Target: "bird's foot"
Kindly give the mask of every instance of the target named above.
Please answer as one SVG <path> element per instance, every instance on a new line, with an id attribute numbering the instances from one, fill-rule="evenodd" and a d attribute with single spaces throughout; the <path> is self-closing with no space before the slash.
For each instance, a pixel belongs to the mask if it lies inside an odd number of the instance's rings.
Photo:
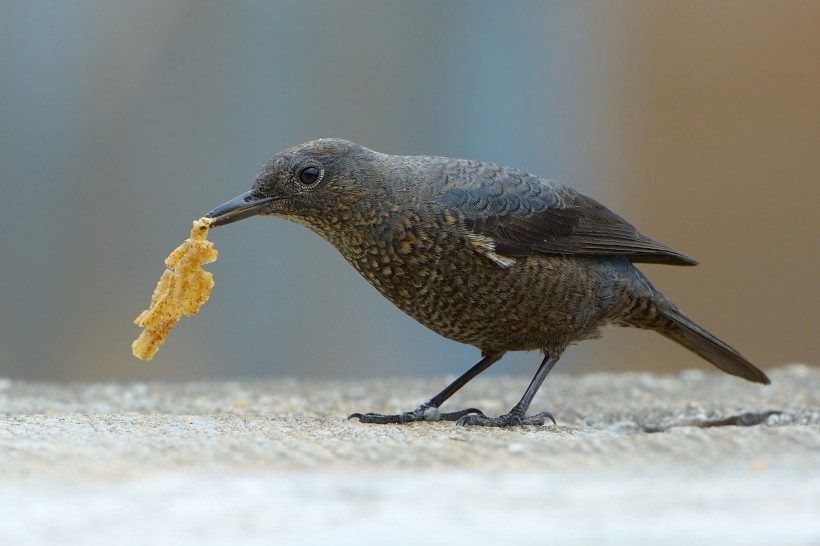
<path id="1" fill-rule="evenodd" d="M 454 412 L 442 413 L 438 408 L 427 403 L 421 405 L 413 411 L 405 412 L 399 414 L 389 415 L 374 413 L 353 413 L 347 419 L 358 419 L 363 423 L 387 424 L 394 423 L 405 423 L 421 421 L 457 421 L 466 416 L 477 416 L 484 417 L 483 412 L 476 408 L 470 408 Z"/>
<path id="2" fill-rule="evenodd" d="M 557 424 L 553 415 L 547 412 L 543 412 L 535 415 L 527 416 L 514 411 L 509 413 L 495 418 L 488 417 L 482 413 L 479 415 L 464 415 L 457 420 L 457 426 L 475 426 L 498 427 L 507 427 L 529 425 L 544 425 L 548 418 L 553 424 Z"/>

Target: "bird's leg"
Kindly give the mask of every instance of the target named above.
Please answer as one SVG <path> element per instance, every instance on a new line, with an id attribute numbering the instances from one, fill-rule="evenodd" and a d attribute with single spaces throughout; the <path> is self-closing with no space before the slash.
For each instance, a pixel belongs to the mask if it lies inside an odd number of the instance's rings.
<path id="1" fill-rule="evenodd" d="M 418 421 L 455 421 L 469 414 L 477 414 L 483 416 L 483 412 L 476 408 L 469 408 L 455 412 L 441 413 L 438 408 L 448 399 L 471 380 L 501 358 L 504 353 L 493 353 L 489 354 L 483 354 L 483 358 L 475 365 L 428 401 L 422 404 L 415 410 L 399 414 L 389 415 L 374 413 L 353 413 L 347 419 L 358 418 L 360 422 L 381 424 L 394 423 L 402 423 Z"/>
<path id="2" fill-rule="evenodd" d="M 471 425 L 500 427 L 524 425 L 544 425 L 546 418 L 557 424 L 552 414 L 545 412 L 530 416 L 525 415 L 533 398 L 548 374 L 559 359 L 546 354 L 535 375 L 520 401 L 514 406 L 508 414 L 495 418 L 490 418 L 483 414 L 477 415 L 465 415 L 459 418 L 457 424 L 461 426 Z"/>

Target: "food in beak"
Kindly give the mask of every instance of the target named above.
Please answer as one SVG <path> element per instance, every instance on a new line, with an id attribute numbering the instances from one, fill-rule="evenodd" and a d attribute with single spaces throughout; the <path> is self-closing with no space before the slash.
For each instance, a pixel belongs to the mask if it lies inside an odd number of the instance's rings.
<path id="1" fill-rule="evenodd" d="M 208 299 L 214 284 L 212 273 L 203 270 L 202 265 L 214 262 L 217 258 L 218 254 L 212 242 L 206 239 L 212 219 L 204 217 L 193 222 L 191 236 L 187 239 L 168 256 L 165 261 L 167 268 L 163 273 L 152 296 L 150 307 L 139 315 L 134 322 L 145 329 L 132 344 L 132 352 L 138 359 L 151 360 L 173 327 L 182 315 L 193 316 Z"/>

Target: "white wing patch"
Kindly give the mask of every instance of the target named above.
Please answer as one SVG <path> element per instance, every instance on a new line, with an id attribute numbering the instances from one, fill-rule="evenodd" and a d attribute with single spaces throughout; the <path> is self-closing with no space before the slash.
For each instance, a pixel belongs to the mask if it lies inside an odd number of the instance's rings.
<path id="1" fill-rule="evenodd" d="M 489 258 L 498 265 L 503 268 L 508 268 L 516 263 L 515 259 L 510 257 L 499 254 L 495 252 L 496 242 L 491 238 L 486 236 L 468 232 L 468 237 L 475 250 Z"/>

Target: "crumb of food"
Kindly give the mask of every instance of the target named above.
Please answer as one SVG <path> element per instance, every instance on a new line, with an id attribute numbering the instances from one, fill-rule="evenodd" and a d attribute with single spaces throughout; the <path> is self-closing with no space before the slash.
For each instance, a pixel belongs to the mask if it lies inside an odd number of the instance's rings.
<path id="1" fill-rule="evenodd" d="M 163 273 L 152 296 L 150 307 L 139 315 L 134 322 L 145 329 L 132 344 L 132 354 L 143 360 L 151 360 L 173 327 L 182 315 L 193 316 L 208 299 L 214 284 L 212 273 L 202 270 L 202 265 L 214 262 L 217 258 L 218 254 L 212 242 L 207 240 L 207 235 L 212 219 L 203 217 L 193 222 L 191 236 L 172 252 L 165 260 L 167 268 Z"/>

